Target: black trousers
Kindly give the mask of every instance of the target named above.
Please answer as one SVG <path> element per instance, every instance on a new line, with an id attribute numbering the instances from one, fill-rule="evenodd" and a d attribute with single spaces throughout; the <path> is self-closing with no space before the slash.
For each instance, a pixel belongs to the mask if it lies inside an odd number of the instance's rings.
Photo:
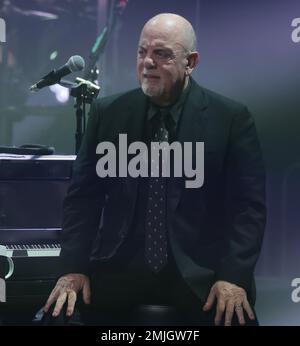
<path id="1" fill-rule="evenodd" d="M 116 259 L 114 262 L 99 265 L 94 268 L 91 280 L 92 302 L 88 308 L 81 305 L 81 311 L 85 324 L 92 325 L 214 325 L 214 319 L 216 311 L 215 307 L 208 312 L 203 312 L 202 308 L 204 303 L 198 298 L 181 277 L 174 260 L 170 255 L 167 266 L 158 273 L 152 272 L 145 263 L 144 259 L 144 255 L 141 250 L 129 262 Z M 253 321 L 249 320 L 245 314 L 246 325 L 258 325 L 257 320 Z M 233 325 L 239 325 L 238 321 L 235 315 L 232 322 Z M 224 326 L 224 317 L 222 323 Z"/>

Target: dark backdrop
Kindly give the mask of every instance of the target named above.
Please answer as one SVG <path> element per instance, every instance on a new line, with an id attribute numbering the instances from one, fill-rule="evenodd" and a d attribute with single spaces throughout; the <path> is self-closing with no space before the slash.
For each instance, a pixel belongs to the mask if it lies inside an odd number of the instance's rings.
<path id="1" fill-rule="evenodd" d="M 200 84 L 248 105 L 255 118 L 267 168 L 268 223 L 263 249 L 257 268 L 257 277 L 297 277 L 300 273 L 300 220 L 299 216 L 300 196 L 300 127 L 299 66 L 300 44 L 294 43 L 291 38 L 293 18 L 300 17 L 299 0 L 189 0 L 185 1 L 159 0 L 131 0 L 119 21 L 103 55 L 100 59 L 100 70 L 99 83 L 102 88 L 100 97 L 137 86 L 135 70 L 136 48 L 140 30 L 147 19 L 160 12 L 173 12 L 183 15 L 193 23 L 198 37 L 198 49 L 201 55 L 201 61 L 193 76 Z M 74 139 L 75 119 L 72 99 L 62 105 L 48 88 L 35 95 L 29 94 L 28 87 L 53 68 L 64 64 L 69 56 L 80 53 L 87 61 L 94 40 L 105 23 L 108 0 L 72 1 L 39 0 L 15 1 L 0 2 L 0 17 L 5 18 L 7 26 L 7 42 L 0 45 L 0 145 L 19 145 L 27 142 L 54 145 L 57 153 L 70 154 L 74 152 Z M 49 13 L 57 17 L 45 20 Z M 32 10 L 42 12 L 39 16 Z"/>

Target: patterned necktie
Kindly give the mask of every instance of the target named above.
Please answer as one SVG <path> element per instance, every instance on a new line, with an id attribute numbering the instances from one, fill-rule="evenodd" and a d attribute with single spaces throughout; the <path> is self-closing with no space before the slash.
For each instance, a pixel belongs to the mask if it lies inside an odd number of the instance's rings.
<path id="1" fill-rule="evenodd" d="M 145 257 L 146 263 L 154 272 L 158 272 L 166 265 L 168 261 L 166 221 L 166 178 L 161 176 L 161 167 L 159 177 L 149 177 L 149 188 L 146 214 L 145 237 Z M 159 124 L 155 132 L 154 138 L 154 142 L 168 142 L 169 135 L 165 125 L 165 120 L 168 115 L 161 112 L 159 114 Z M 160 157 L 160 161 L 162 164 L 162 160 Z"/>

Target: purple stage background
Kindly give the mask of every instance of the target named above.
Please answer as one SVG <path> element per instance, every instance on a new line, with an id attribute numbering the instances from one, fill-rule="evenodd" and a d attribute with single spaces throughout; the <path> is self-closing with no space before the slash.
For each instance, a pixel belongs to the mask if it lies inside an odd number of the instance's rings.
<path id="1" fill-rule="evenodd" d="M 131 0 L 119 21 L 104 53 L 99 60 L 100 73 L 99 82 L 102 88 L 100 97 L 137 87 L 135 68 L 136 50 L 140 30 L 147 19 L 160 12 L 173 12 L 183 15 L 191 21 L 196 30 L 201 61 L 193 76 L 201 85 L 246 104 L 254 116 L 262 146 L 267 170 L 267 187 L 268 221 L 264 244 L 256 272 L 258 279 L 267 280 L 274 289 L 279 285 L 283 295 L 275 298 L 290 301 L 290 282 L 292 278 L 300 276 L 300 175 L 300 88 L 300 43 L 293 42 L 292 33 L 294 29 L 291 25 L 293 19 L 300 17 L 300 0 L 189 0 L 185 1 L 157 0 L 150 1 Z M 108 0 L 74 1 L 37 0 L 15 1 L 0 1 L 0 17 L 6 20 L 6 43 L 0 43 L 0 145 L 18 145 L 26 143 L 37 143 L 55 146 L 57 154 L 73 154 L 74 147 L 75 118 L 72 99 L 60 104 L 49 87 L 34 95 L 29 93 L 28 87 L 52 69 L 64 64 L 70 55 L 80 54 L 88 61 L 89 52 L 97 36 L 105 25 Z M 265 318 L 266 324 L 286 324 L 300 324 L 300 310 L 298 319 L 290 320 L 284 315 L 279 319 Z M 258 293 L 258 303 L 262 301 L 263 294 L 268 291 L 265 285 Z M 290 309 L 299 309 L 295 303 Z M 39 15 L 35 11 L 41 11 L 45 16 Z"/>

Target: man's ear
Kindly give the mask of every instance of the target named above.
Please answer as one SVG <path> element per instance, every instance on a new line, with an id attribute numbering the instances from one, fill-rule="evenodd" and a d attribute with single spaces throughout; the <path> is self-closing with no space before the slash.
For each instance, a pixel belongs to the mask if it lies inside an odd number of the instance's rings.
<path id="1" fill-rule="evenodd" d="M 200 59 L 199 58 L 199 53 L 195 51 L 196 52 L 191 52 L 187 57 L 186 74 L 189 75 L 191 74 L 193 70 L 197 65 L 198 64 Z"/>

